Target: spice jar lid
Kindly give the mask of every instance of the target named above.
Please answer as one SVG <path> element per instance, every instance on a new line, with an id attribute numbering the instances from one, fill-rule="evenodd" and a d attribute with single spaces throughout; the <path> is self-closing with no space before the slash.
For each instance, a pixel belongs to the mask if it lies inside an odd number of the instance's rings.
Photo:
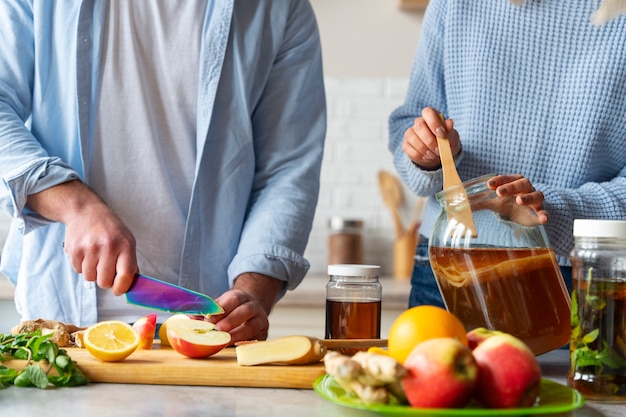
<path id="1" fill-rule="evenodd" d="M 626 238 L 626 221 L 612 220 L 579 219 L 578 219 L 574 219 L 573 233 L 574 237 L 579 237 L 618 238 Z"/>
<path id="2" fill-rule="evenodd" d="M 345 264 L 333 264 L 328 266 L 328 275 L 347 276 L 369 276 L 378 275 L 380 271 L 381 267 L 376 265 Z"/>
<path id="3" fill-rule="evenodd" d="M 332 216 L 329 220 L 328 224 L 330 229 L 333 230 L 357 229 L 361 229 L 363 226 L 363 221 L 355 219 L 348 219 L 337 216 Z"/>

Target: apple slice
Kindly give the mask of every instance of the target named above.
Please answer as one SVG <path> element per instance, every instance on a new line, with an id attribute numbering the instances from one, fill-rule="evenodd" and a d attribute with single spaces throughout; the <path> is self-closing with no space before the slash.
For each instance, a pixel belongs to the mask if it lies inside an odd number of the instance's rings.
<path id="1" fill-rule="evenodd" d="M 171 346 L 168 339 L 167 334 L 167 328 L 169 323 L 174 320 L 187 319 L 192 319 L 192 317 L 186 314 L 175 314 L 169 317 L 162 323 L 160 328 L 158 334 L 160 341 L 161 347 L 169 347 Z"/>
<path id="2" fill-rule="evenodd" d="M 152 313 L 140 318 L 134 322 L 132 326 L 137 332 L 139 336 L 139 343 L 136 349 L 142 349 L 147 350 L 152 349 L 155 334 L 157 318 L 157 313 Z"/>
<path id="3" fill-rule="evenodd" d="M 173 320 L 168 323 L 167 330 L 167 337 L 172 348 L 182 355 L 192 358 L 205 358 L 215 354 L 223 349 L 230 344 L 231 338 L 230 333 L 216 330 L 213 323 L 197 320 Z"/>

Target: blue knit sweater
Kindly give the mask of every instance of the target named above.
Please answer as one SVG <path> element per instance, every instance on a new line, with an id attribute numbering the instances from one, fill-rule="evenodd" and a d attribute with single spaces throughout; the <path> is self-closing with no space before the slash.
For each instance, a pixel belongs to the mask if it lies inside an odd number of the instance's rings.
<path id="1" fill-rule="evenodd" d="M 417 195 L 429 196 L 420 233 L 429 236 L 440 207 L 432 196 L 442 189 L 442 172 L 420 170 L 400 149 L 404 133 L 425 106 L 432 106 L 454 120 L 464 149 L 456 163 L 463 181 L 486 174 L 524 174 L 545 196 L 544 206 L 550 212 L 546 229 L 561 264 L 566 264 L 573 244 L 572 228 L 574 218 L 626 219 L 626 14 L 599 27 L 590 23 L 590 16 L 599 6 L 601 0 L 530 0 L 517 7 L 506 0 L 431 0 L 424 16 L 422 33 L 415 57 L 405 103 L 393 112 L 389 119 L 390 147 L 398 173 Z"/>

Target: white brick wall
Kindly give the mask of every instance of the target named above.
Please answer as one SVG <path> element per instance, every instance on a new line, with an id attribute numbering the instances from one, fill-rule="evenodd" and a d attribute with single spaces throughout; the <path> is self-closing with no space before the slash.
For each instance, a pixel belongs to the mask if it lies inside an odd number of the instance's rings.
<path id="1" fill-rule="evenodd" d="M 310 275 L 325 275 L 327 263 L 327 220 L 335 215 L 363 220 L 364 263 L 382 265 L 382 275 L 392 275 L 392 268 L 394 232 L 391 214 L 383 202 L 378 185 L 378 170 L 386 170 L 395 175 L 391 154 L 388 149 L 387 119 L 392 110 L 403 102 L 408 79 L 369 78 L 363 79 L 326 78 L 326 90 L 328 110 L 328 127 L 324 159 L 322 168 L 320 198 L 309 243 L 305 255 L 311 264 Z M 405 204 L 403 211 L 406 226 L 414 210 L 416 198 L 405 188 Z"/>
<path id="2" fill-rule="evenodd" d="M 327 263 L 327 220 L 336 215 L 364 220 L 364 262 L 382 266 L 382 275 L 392 275 L 392 251 L 394 236 L 392 219 L 389 211 L 382 200 L 378 185 L 378 171 L 383 169 L 395 174 L 390 153 L 387 148 L 387 118 L 391 111 L 403 101 L 408 79 L 368 78 L 362 79 L 346 78 L 326 78 L 326 87 L 328 110 L 328 128 L 322 172 L 320 196 L 312 232 L 305 255 L 311 264 L 310 275 L 325 275 Z M 416 198 L 405 188 L 404 218 L 406 224 L 413 213 Z M 4 240 L 8 218 L 0 215 L 0 245 Z"/>

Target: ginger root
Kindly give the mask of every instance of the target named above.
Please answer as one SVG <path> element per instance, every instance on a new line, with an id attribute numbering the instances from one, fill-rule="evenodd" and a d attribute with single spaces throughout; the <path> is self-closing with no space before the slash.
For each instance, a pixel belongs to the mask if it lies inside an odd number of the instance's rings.
<path id="1" fill-rule="evenodd" d="M 86 328 L 82 327 L 78 327 L 72 324 L 68 324 L 53 320 L 36 319 L 24 321 L 15 326 L 11 330 L 11 334 L 17 335 L 23 333 L 29 333 L 41 329 L 42 335 L 52 334 L 50 339 L 60 347 L 70 346 L 74 344 L 73 334 Z"/>
<path id="2" fill-rule="evenodd" d="M 356 395 L 366 404 L 388 404 L 393 397 L 399 403 L 405 403 L 406 399 L 401 383 L 402 379 L 406 376 L 406 369 L 394 359 L 388 356 L 367 352 L 358 352 L 351 357 L 339 353 L 334 350 L 326 354 L 324 358 L 326 372 L 334 377 L 338 384 L 347 392 Z"/>

